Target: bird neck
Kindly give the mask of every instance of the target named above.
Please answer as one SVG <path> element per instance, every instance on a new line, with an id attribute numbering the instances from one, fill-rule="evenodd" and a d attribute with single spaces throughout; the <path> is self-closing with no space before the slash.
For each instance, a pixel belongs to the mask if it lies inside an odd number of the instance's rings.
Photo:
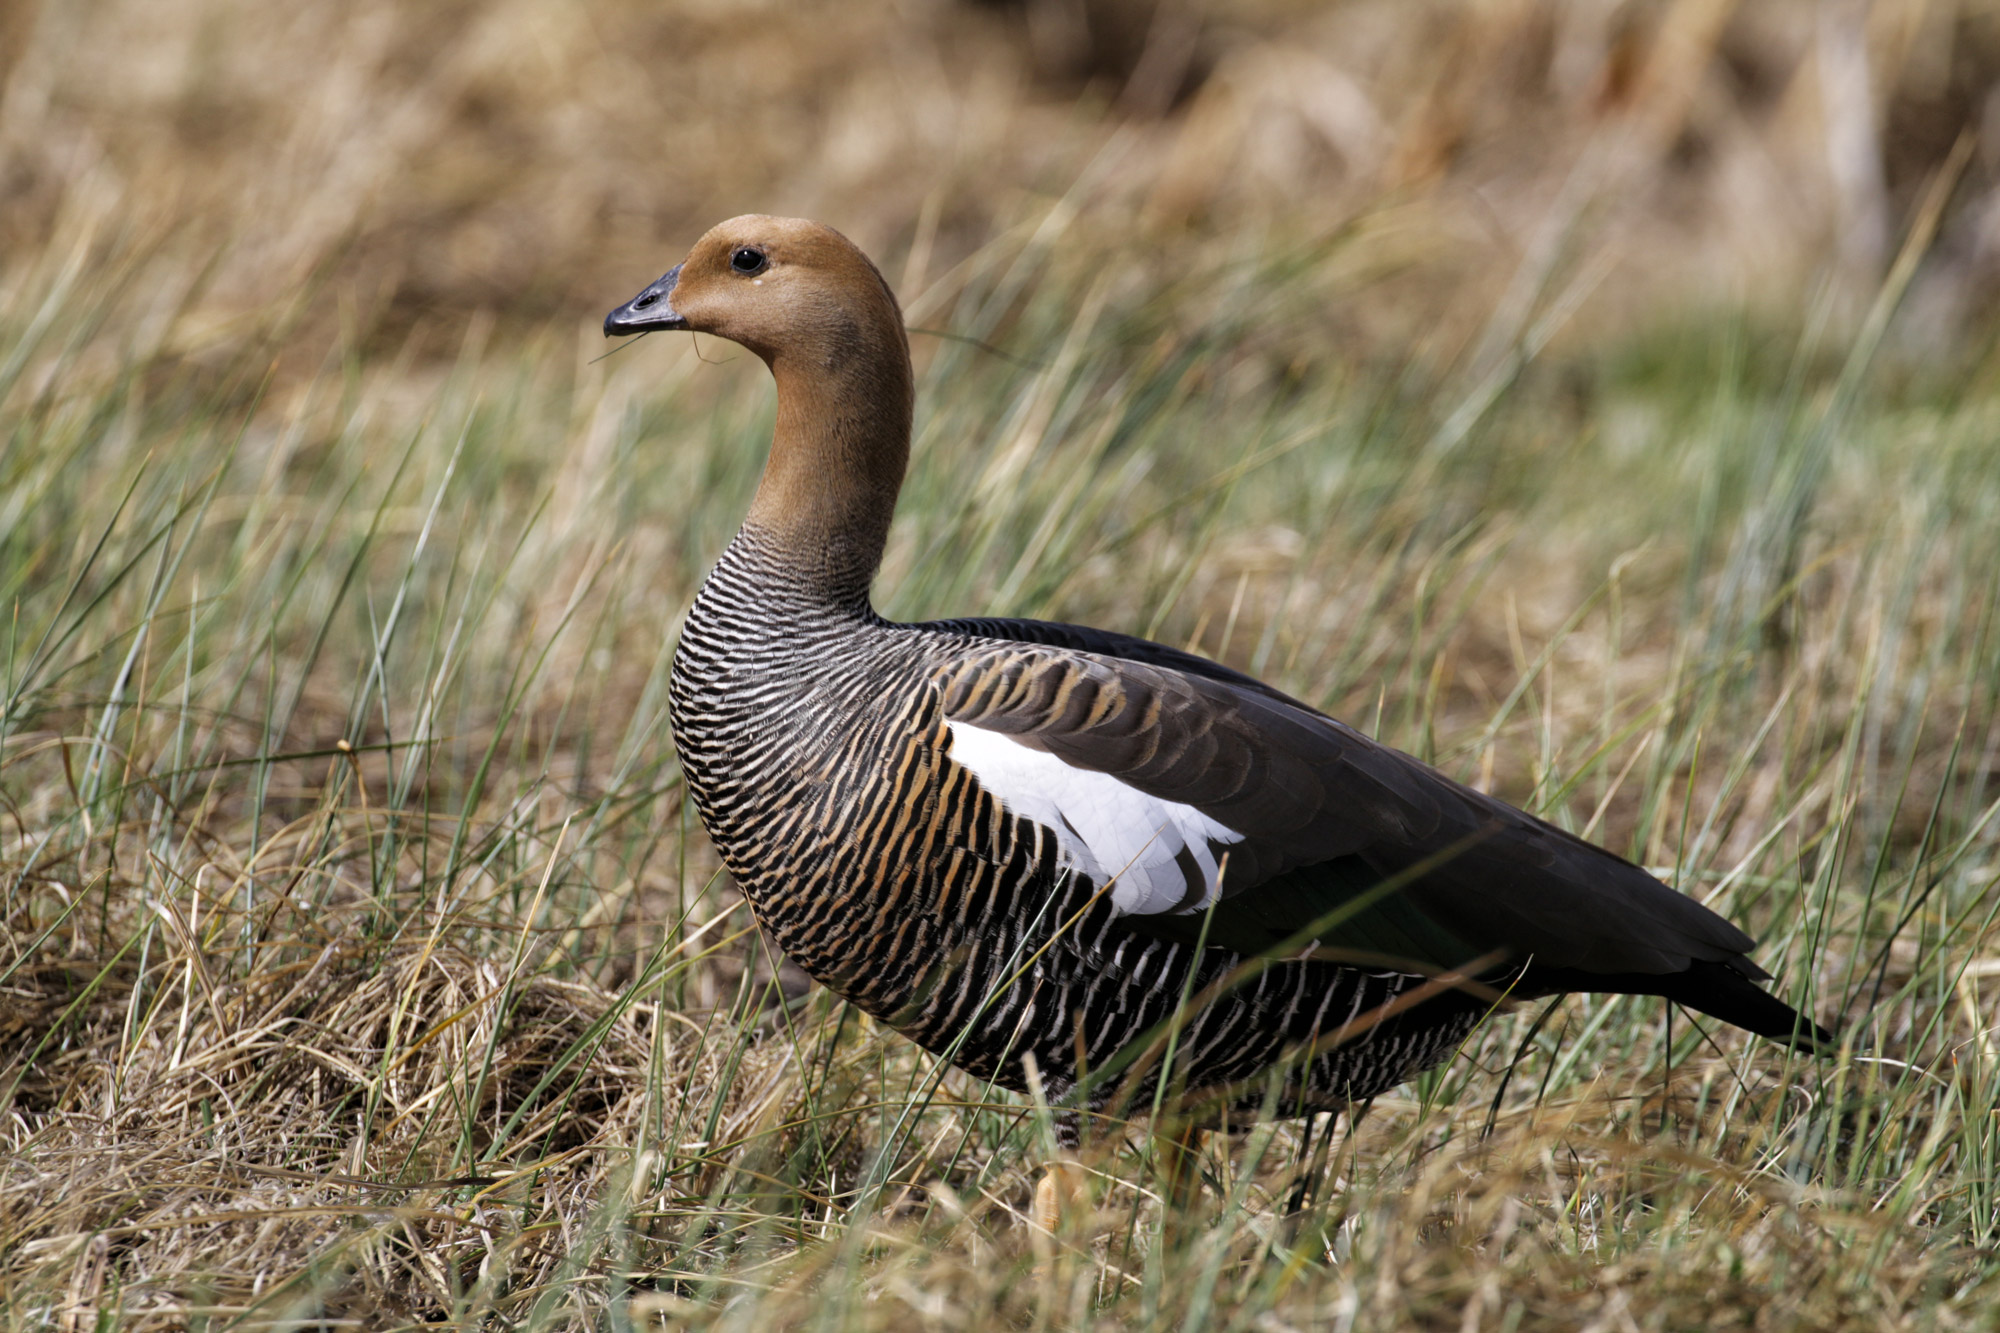
<path id="1" fill-rule="evenodd" d="M 767 553 L 781 560 L 788 580 L 813 598 L 866 607 L 869 586 L 878 570 L 908 458 L 913 408 L 912 372 L 900 318 L 887 327 L 862 330 L 847 326 L 840 347 L 820 355 L 779 353 L 769 358 L 779 394 L 771 453 L 743 527 Z"/>

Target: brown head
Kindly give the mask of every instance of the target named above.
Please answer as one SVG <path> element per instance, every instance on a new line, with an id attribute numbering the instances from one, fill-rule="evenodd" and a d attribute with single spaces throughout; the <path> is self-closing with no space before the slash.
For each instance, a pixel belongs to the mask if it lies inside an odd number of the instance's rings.
<path id="1" fill-rule="evenodd" d="M 809 220 L 747 214 L 716 225 L 698 241 L 684 261 L 604 319 L 607 337 L 658 330 L 707 332 L 750 349 L 775 368 L 780 360 L 800 360 L 829 370 L 855 358 L 908 356 L 899 306 L 887 284 L 870 260 L 838 231 Z"/>
<path id="2" fill-rule="evenodd" d="M 748 214 L 719 224 L 702 237 L 682 262 L 604 319 L 606 336 L 676 330 L 708 333 L 743 345 L 765 361 L 778 381 L 779 403 L 772 453 L 746 525 L 771 539 L 791 558 L 810 564 L 843 589 L 859 577 L 863 592 L 879 558 L 908 457 L 913 384 L 902 314 L 888 285 L 868 258 L 838 231 L 808 220 Z"/>

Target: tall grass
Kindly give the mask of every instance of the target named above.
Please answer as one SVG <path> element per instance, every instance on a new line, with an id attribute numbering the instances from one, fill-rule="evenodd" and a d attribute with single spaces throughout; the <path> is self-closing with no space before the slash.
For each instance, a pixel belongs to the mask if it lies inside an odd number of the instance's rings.
<path id="1" fill-rule="evenodd" d="M 1003 345 L 1010 357 L 921 333 L 920 438 L 878 600 L 892 616 L 1028 613 L 1141 631 L 1221 657 L 1648 865 L 1754 931 L 1785 992 L 1849 1037 L 1840 1059 L 1813 1063 L 1638 999 L 1580 998 L 1490 1021 L 1453 1061 L 1347 1123 L 1265 1123 L 1207 1147 L 1196 1214 L 1168 1227 L 1143 1127 L 1100 1126 L 1088 1151 L 1097 1207 L 1042 1244 L 1021 1217 L 1048 1140 L 1046 1111 L 954 1074 L 799 979 L 761 940 L 684 806 L 662 707 L 676 621 L 748 500 L 770 420 L 770 388 L 754 358 L 711 340 L 647 339 L 606 359 L 589 330 L 489 347 L 477 329 L 443 369 L 331 351 L 317 375 L 274 377 L 254 350 L 194 359 L 166 342 L 175 295 L 57 255 L 18 269 L 0 314 L 0 1314 L 8 1328 L 477 1325 L 749 1328 L 1966 1326 L 1981 1321 L 2000 1235 L 1993 982 L 2000 838 L 2000 403 L 1877 389 L 1862 346 L 1847 379 L 1811 339 L 1728 321 L 1572 358 L 1442 429 L 1473 386 L 1431 365 L 1360 371 L 1287 340 L 1311 299 L 1289 276 L 1324 255 L 1244 249 L 1161 285 L 1066 244 L 1059 218 L 994 241 L 912 306 L 912 322 Z"/>

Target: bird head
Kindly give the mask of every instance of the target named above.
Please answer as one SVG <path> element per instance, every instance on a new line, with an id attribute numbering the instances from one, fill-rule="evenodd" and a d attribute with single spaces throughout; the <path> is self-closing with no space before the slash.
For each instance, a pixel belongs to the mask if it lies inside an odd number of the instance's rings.
<path id="1" fill-rule="evenodd" d="M 781 358 L 810 361 L 833 370 L 884 337 L 903 343 L 902 317 L 888 285 L 864 254 L 836 230 L 813 221 L 747 214 L 719 224 L 703 235 L 683 261 L 604 318 L 606 337 L 667 330 L 704 332 L 738 343 L 773 365 Z"/>

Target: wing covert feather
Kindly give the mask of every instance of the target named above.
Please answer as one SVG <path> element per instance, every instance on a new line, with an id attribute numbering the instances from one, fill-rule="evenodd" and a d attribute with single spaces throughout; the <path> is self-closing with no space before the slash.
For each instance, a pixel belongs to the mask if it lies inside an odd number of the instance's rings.
<path id="1" fill-rule="evenodd" d="M 1111 775 L 1146 795 L 1187 805 L 1244 836 L 1232 844 L 1209 934 L 1218 943 L 1270 948 L 1393 877 L 1403 877 L 1390 902 L 1380 892 L 1320 939 L 1325 947 L 1380 954 L 1411 948 L 1413 962 L 1448 968 L 1501 948 L 1518 961 L 1599 974 L 1676 972 L 1696 959 L 1724 963 L 1753 979 L 1764 974 L 1743 956 L 1755 942 L 1720 917 L 1621 858 L 1444 776 L 1428 766 L 1239 673 L 1157 644 L 1069 626 L 979 620 L 920 627 L 981 635 L 990 645 L 958 657 L 937 675 L 947 718 L 999 733 L 1084 771 Z M 1178 937 L 1201 924 L 1198 914 L 1130 920 L 1133 927 Z M 990 642 L 1018 626 L 1013 642 Z"/>

